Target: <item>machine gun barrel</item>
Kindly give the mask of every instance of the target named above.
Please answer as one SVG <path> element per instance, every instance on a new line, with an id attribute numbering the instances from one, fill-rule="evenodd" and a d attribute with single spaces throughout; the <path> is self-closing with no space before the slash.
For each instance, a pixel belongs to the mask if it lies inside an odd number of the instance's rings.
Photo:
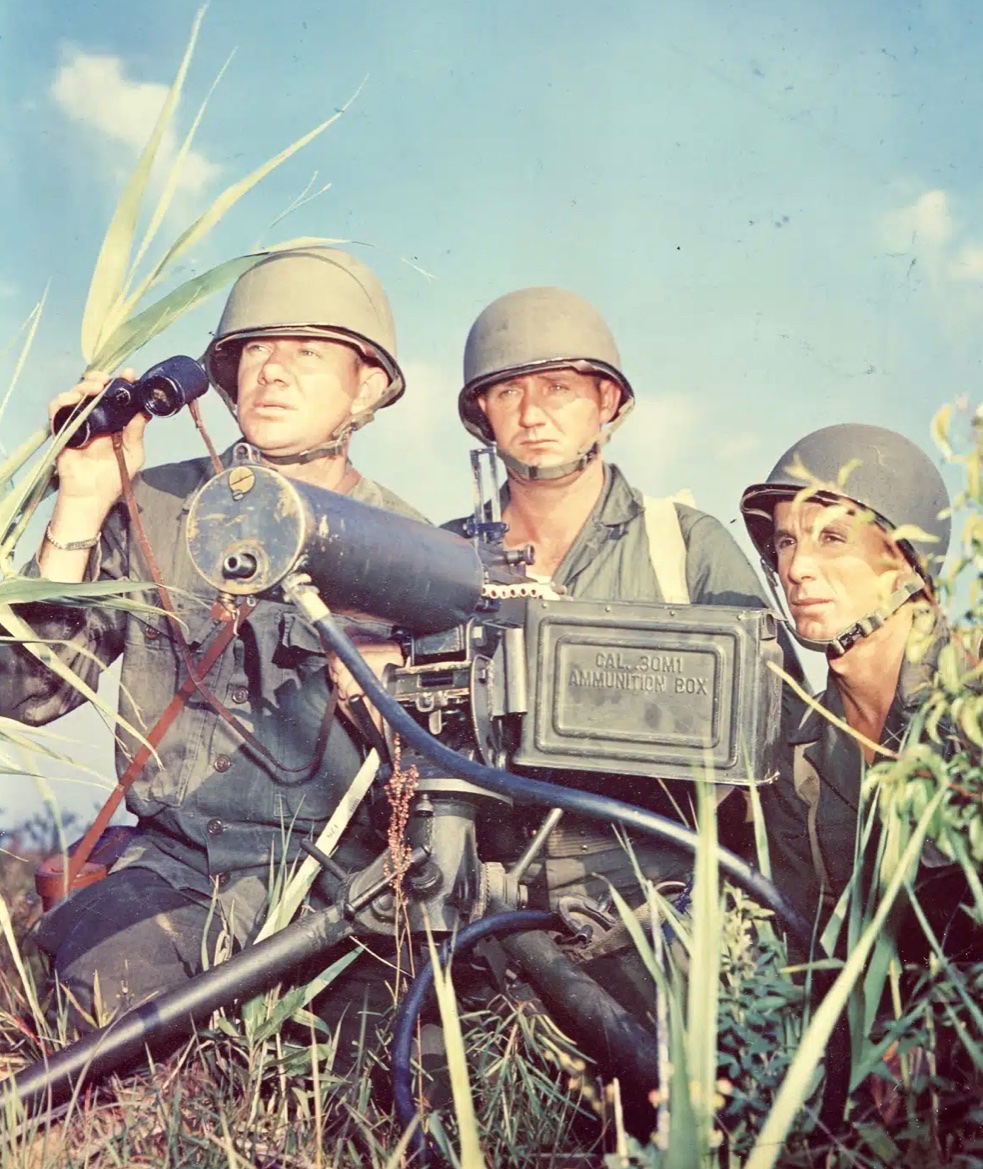
<path id="1" fill-rule="evenodd" d="M 218 591 L 240 597 L 267 592 L 298 568 L 312 575 L 328 604 L 391 622 L 412 633 L 437 633 L 465 623 L 478 607 L 485 575 L 481 558 L 471 542 L 456 534 L 288 477 L 271 468 L 241 461 L 207 482 L 192 501 L 187 526 L 189 553 L 199 573 Z"/>
<path id="2" fill-rule="evenodd" d="M 352 926 L 336 905 L 308 915 L 265 940 L 247 948 L 180 987 L 159 996 L 131 1010 L 55 1054 L 37 1062 L 16 1075 L 11 1082 L 0 1084 L 0 1115 L 17 1116 L 16 1104 L 29 1115 L 67 1100 L 83 1081 L 94 1081 L 110 1072 L 121 1071 L 142 1059 L 146 1050 L 190 1035 L 195 1027 L 206 1022 L 214 1011 L 272 988 L 308 960 L 323 956 L 352 933 Z"/>

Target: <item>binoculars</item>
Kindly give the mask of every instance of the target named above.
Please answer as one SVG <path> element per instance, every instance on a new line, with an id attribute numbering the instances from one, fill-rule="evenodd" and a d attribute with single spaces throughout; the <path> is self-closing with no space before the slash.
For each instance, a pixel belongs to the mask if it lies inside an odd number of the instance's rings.
<path id="1" fill-rule="evenodd" d="M 152 367 L 135 383 L 118 378 L 109 382 L 98 401 L 66 444 L 74 448 L 84 447 L 96 437 L 120 432 L 141 411 L 158 418 L 175 414 L 184 406 L 205 393 L 209 384 L 205 371 L 198 362 L 188 356 L 173 356 Z M 91 399 L 86 399 L 76 405 L 58 410 L 51 425 L 56 435 L 89 407 Z"/>

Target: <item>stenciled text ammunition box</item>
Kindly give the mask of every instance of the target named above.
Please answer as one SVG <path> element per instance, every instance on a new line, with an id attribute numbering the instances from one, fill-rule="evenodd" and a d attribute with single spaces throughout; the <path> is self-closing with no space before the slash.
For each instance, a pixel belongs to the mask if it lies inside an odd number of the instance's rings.
<path id="1" fill-rule="evenodd" d="M 744 610 L 727 607 L 581 601 L 564 599 L 528 602 L 525 632 L 529 708 L 522 720 L 521 741 L 512 761 L 518 765 L 685 780 L 704 775 L 718 782 L 743 785 L 771 781 L 775 775 L 780 716 L 781 680 L 767 665 L 782 663 L 775 616 L 766 610 Z"/>

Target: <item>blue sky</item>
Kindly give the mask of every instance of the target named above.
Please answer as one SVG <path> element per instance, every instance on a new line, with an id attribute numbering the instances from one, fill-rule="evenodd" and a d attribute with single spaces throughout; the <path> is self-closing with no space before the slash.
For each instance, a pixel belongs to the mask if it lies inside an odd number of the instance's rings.
<path id="1" fill-rule="evenodd" d="M 614 330 L 639 407 L 608 449 L 636 485 L 653 495 L 690 487 L 700 505 L 730 524 L 743 486 L 762 478 L 793 440 L 819 426 L 851 420 L 888 424 L 928 447 L 931 415 L 944 402 L 978 395 L 983 269 L 980 28 L 973 0 L 900 3 L 797 0 L 624 0 L 617 4 L 507 0 L 485 5 L 397 0 L 315 5 L 297 0 L 213 0 L 204 21 L 177 127 L 182 134 L 229 52 L 235 53 L 209 106 L 169 229 L 173 236 L 221 190 L 363 90 L 342 119 L 241 204 L 192 258 L 183 276 L 262 243 L 308 234 L 359 240 L 391 295 L 409 387 L 405 398 L 355 439 L 354 461 L 439 521 L 469 509 L 468 442 L 454 409 L 464 338 L 480 308 L 505 291 L 538 283 L 568 286 L 593 300 Z M 78 333 L 88 280 L 110 213 L 184 50 L 196 3 L 98 2 L 75 5 L 8 5 L 0 18 L 0 162 L 6 211 L 0 223 L 0 346 L 7 344 L 49 282 L 48 306 L 28 368 L 2 423 L 1 443 L 9 448 L 41 423 L 46 399 L 73 383 L 82 366 Z M 134 359 L 142 368 L 172 352 L 201 353 L 222 306 L 216 298 Z M 186 457 L 197 441 L 183 419 L 151 426 L 150 460 Z M 313 176 L 331 190 L 271 227 Z M 217 399 L 205 409 L 216 438 L 228 442 L 235 432 Z"/>

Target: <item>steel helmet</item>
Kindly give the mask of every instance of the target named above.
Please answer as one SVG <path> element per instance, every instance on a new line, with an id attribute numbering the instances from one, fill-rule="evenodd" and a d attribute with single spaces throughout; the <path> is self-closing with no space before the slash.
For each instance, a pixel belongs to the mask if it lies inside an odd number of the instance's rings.
<path id="1" fill-rule="evenodd" d="M 371 420 L 375 410 L 395 402 L 405 390 L 404 378 L 396 360 L 395 330 L 388 299 L 376 275 L 359 260 L 345 252 L 317 245 L 268 254 L 240 277 L 231 290 L 215 335 L 204 356 L 206 372 L 230 408 L 235 411 L 239 357 L 244 340 L 255 336 L 296 335 L 334 339 L 356 349 L 367 360 L 382 367 L 388 376 L 388 385 L 377 400 L 346 423 L 344 436 Z"/>
<path id="2" fill-rule="evenodd" d="M 459 395 L 459 413 L 466 430 L 486 443 L 494 444 L 494 436 L 476 399 L 483 389 L 504 378 L 569 366 L 581 372 L 596 372 L 618 384 L 621 392 L 620 403 L 608 433 L 629 412 L 634 401 L 633 389 L 621 369 L 620 355 L 610 330 L 594 306 L 574 292 L 552 287 L 534 287 L 508 293 L 491 303 L 476 319 L 467 338 L 464 359 L 464 386 Z"/>
<path id="3" fill-rule="evenodd" d="M 840 424 L 817 430 L 795 443 L 779 460 L 765 483 L 748 487 L 742 495 L 741 508 L 749 535 L 765 564 L 775 570 L 777 562 L 772 540 L 775 504 L 807 491 L 806 498 L 828 504 L 848 499 L 869 511 L 888 533 L 911 525 L 926 534 L 922 537 L 908 532 L 897 544 L 917 573 L 928 583 L 946 555 L 951 534 L 950 501 L 940 471 L 921 448 L 898 433 L 882 427 L 860 424 Z"/>

